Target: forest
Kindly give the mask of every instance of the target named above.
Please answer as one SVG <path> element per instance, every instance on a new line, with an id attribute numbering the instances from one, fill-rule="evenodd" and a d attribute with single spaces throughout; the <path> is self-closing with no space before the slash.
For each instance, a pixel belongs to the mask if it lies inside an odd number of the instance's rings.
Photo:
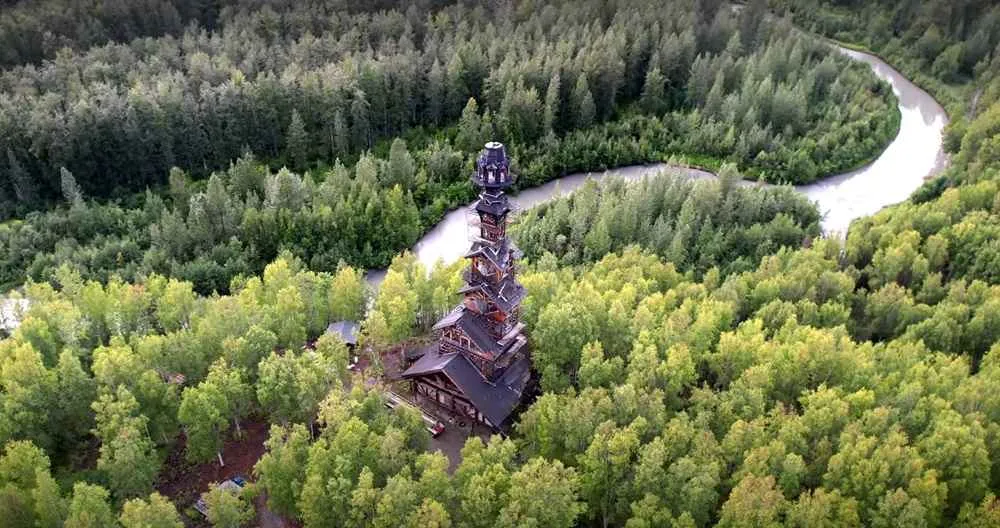
<path id="1" fill-rule="evenodd" d="M 901 526 L 983 528 L 1000 524 L 1000 373 L 1000 39 L 999 8 L 980 2 L 774 0 L 771 19 L 760 1 L 736 13 L 707 0 L 666 13 L 645 2 L 512 2 L 496 14 L 464 4 L 374 4 L 370 11 L 338 3 L 236 2 L 216 11 L 198 11 L 201 2 L 151 2 L 143 13 L 85 6 L 89 15 L 60 20 L 55 0 L 0 7 L 3 35 L 27 35 L 51 24 L 61 51 L 18 49 L 3 57 L 0 107 L 33 117 L 0 121 L 0 141 L 11 142 L 4 192 L 29 192 L 0 229 L 1 282 L 32 302 L 0 347 L 0 517 L 16 528 L 178 528 L 193 523 L 190 495 L 179 501 L 160 492 L 174 452 L 188 464 L 223 464 L 223 447 L 253 421 L 270 427 L 250 484 L 237 495 L 213 486 L 204 494 L 211 526 L 248 526 L 256 500 L 306 527 L 730 527 Z M 426 269 L 406 248 L 445 211 L 472 198 L 470 155 L 494 135 L 509 143 L 525 187 L 574 170 L 682 156 L 719 170 L 718 180 L 690 182 L 665 173 L 634 184 L 596 183 L 518 216 L 512 229 L 528 258 L 519 271 L 528 295 L 522 308 L 541 389 L 507 438 L 468 439 L 456 468 L 435 451 L 418 412 L 384 407 L 382 391 L 349 374 L 349 349 L 325 330 L 331 320 L 361 320 L 362 349 L 383 350 L 422 335 L 455 304 L 462 263 Z M 790 26 L 788 17 L 802 28 L 872 48 L 912 75 L 948 107 L 950 167 L 902 203 L 855 221 L 845 239 L 821 237 L 818 210 L 787 187 L 741 183 L 739 175 L 785 182 L 811 180 L 871 158 L 894 133 L 894 103 L 889 88 Z M 169 93 L 199 110 L 151 115 L 194 118 L 207 141 L 168 162 L 129 141 L 127 122 L 148 133 L 135 109 Z M 424 96 L 399 97 L 367 88 L 410 89 L 390 67 L 424 67 L 428 59 L 446 81 L 455 62 L 466 89 L 430 121 Z M 217 121 L 230 103 L 257 117 L 242 129 Z M 102 127 L 73 130 L 67 112 L 101 112 Z M 368 288 L 362 269 L 377 262 L 389 265 L 378 291 Z M 735 110 L 758 94 L 773 96 L 769 115 Z M 353 106 L 358 100 L 370 120 L 362 143 L 355 134 Z M 756 127 L 766 139 L 750 160 L 739 154 Z M 933 61 L 914 44 L 937 34 L 940 51 Z M 332 105 L 295 106 L 329 88 Z M 772 119 L 791 107 L 802 113 L 778 129 Z M 164 139 L 200 141 L 182 126 Z M 326 134 L 339 112 L 347 134 Z M 781 105 L 785 91 L 810 103 Z M 373 103 L 416 105 L 372 110 Z M 718 118 L 709 111 L 723 89 Z"/>
<path id="2" fill-rule="evenodd" d="M 731 164 L 720 167 L 717 181 L 692 181 L 683 176 L 659 175 L 631 185 L 619 178 L 600 185 L 590 179 L 581 190 L 525 211 L 514 225 L 514 238 L 529 259 L 536 260 L 548 253 L 558 258 L 564 266 L 600 260 L 607 253 L 618 252 L 630 245 L 638 245 L 666 258 L 681 272 L 694 271 L 698 276 L 714 268 L 725 276 L 735 272 L 751 270 L 764 256 L 774 253 L 778 248 L 799 246 L 818 236 L 820 215 L 814 205 L 789 187 L 764 188 L 740 185 L 741 176 Z"/>
<path id="3" fill-rule="evenodd" d="M 731 159 L 773 181 L 807 181 L 855 166 L 873 157 L 894 133 L 896 116 L 890 91 L 864 68 L 782 24 L 765 22 L 763 10 L 749 9 L 742 16 L 708 3 L 698 12 L 682 1 L 666 11 L 653 2 L 607 6 L 552 1 L 539 11 L 511 5 L 511 27 L 498 28 L 487 10 L 456 4 L 420 17 L 418 9 L 346 13 L 333 3 L 234 2 L 210 31 L 195 25 L 181 33 L 66 52 L 42 63 L 11 67 L 0 73 L 0 124 L 5 173 L 3 217 L 26 212 L 59 200 L 63 168 L 70 172 L 88 198 L 123 197 L 165 184 L 172 166 L 202 177 L 224 168 L 247 149 L 265 160 L 300 171 L 316 164 L 346 163 L 394 136 L 407 132 L 426 144 L 439 137 L 465 153 L 484 134 L 517 146 L 515 157 L 529 160 L 524 177 L 529 184 L 563 172 L 658 158 L 662 151 Z M 611 143 L 575 164 L 569 161 L 599 143 Z M 465 110 L 478 126 L 454 128 Z M 619 127 L 636 130 L 631 142 L 619 137 Z M 544 140 L 550 142 L 539 157 L 531 148 Z M 642 119 L 667 114 L 664 120 Z"/>
<path id="4" fill-rule="evenodd" d="M 9 110 L 31 115 L 0 120 L 22 129 L 0 130 L 0 144 L 7 138 L 7 182 L 0 184 L 10 214 L 47 203 L 54 207 L 0 225 L 0 285 L 13 288 L 28 278 L 50 281 L 59 263 L 71 263 L 85 278 L 106 281 L 112 273 L 130 281 L 154 272 L 192 281 L 199 293 L 226 292 L 233 276 L 258 273 L 283 250 L 291 251 L 316 271 L 333 271 L 341 261 L 360 268 L 383 267 L 445 213 L 474 197 L 467 176 L 473 154 L 490 138 L 505 140 L 519 166 L 520 186 L 529 187 L 566 173 L 667 159 L 674 154 L 715 169 L 727 159 L 756 180 L 803 182 L 853 167 L 873 157 L 895 133 L 899 118 L 889 89 L 866 68 L 750 9 L 738 16 L 718 6 L 695 12 L 688 5 L 668 16 L 656 3 L 621 6 L 613 16 L 561 2 L 527 13 L 512 31 L 524 38 L 488 39 L 497 30 L 487 13 L 452 5 L 424 21 L 407 10 L 345 15 L 333 6 L 294 4 L 227 10 L 216 32 L 101 46 L 41 64 L 0 72 L 0 90 L 11 95 Z M 246 42 L 269 14 L 286 23 L 282 34 Z"/>

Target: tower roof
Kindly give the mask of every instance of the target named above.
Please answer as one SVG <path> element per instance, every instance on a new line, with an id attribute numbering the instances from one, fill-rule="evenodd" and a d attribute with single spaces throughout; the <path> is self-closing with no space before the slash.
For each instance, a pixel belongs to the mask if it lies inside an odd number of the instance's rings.
<path id="1" fill-rule="evenodd" d="M 474 208 L 476 211 L 490 214 L 497 216 L 502 216 L 512 210 L 505 195 L 501 195 L 500 197 L 492 197 L 484 192 L 476 202 Z"/>
<path id="2" fill-rule="evenodd" d="M 495 284 L 488 282 L 466 283 L 459 291 L 459 293 L 465 293 L 475 291 L 481 291 L 497 306 L 506 313 L 510 313 L 515 307 L 519 305 L 526 295 L 526 289 L 510 276 L 506 276 L 502 280 Z"/>
<path id="3" fill-rule="evenodd" d="M 454 326 L 459 328 L 482 351 L 495 357 L 503 351 L 503 347 L 495 340 L 491 336 L 488 330 L 487 324 L 480 315 L 467 309 L 464 305 L 459 305 L 434 325 L 433 330 L 437 331 Z"/>
<path id="4" fill-rule="evenodd" d="M 497 269 L 502 269 L 506 264 L 509 258 L 517 259 L 521 257 L 521 252 L 513 242 L 506 238 L 502 238 L 498 243 L 491 243 L 481 240 L 474 241 L 465 257 L 482 256 L 491 261 Z"/>

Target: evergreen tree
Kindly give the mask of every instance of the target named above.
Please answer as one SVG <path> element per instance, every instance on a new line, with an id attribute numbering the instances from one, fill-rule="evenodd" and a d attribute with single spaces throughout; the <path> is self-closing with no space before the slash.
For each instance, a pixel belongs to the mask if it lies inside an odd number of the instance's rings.
<path id="1" fill-rule="evenodd" d="M 389 154 L 388 169 L 386 172 L 385 186 L 390 188 L 395 185 L 399 185 L 405 189 L 411 189 L 414 185 L 414 178 L 416 170 L 415 161 L 407 149 L 406 142 L 400 138 L 396 138 L 391 145 Z"/>
<path id="2" fill-rule="evenodd" d="M 478 104 L 474 98 L 469 98 L 462 112 L 458 127 L 458 132 L 455 141 L 456 146 L 462 151 L 467 152 L 475 152 L 482 147 L 483 141 L 482 131 L 483 127 L 478 111 Z"/>
<path id="3" fill-rule="evenodd" d="M 334 114 L 333 131 L 333 159 L 345 158 L 351 150 L 351 132 L 348 126 L 342 110 L 338 108 Z"/>
<path id="4" fill-rule="evenodd" d="M 658 66 L 655 66 L 647 72 L 640 98 L 640 105 L 645 112 L 652 114 L 661 114 L 667 107 L 665 99 L 665 90 L 666 80 Z"/>
<path id="5" fill-rule="evenodd" d="M 560 74 L 557 70 L 550 79 L 546 92 L 544 104 L 544 112 L 543 129 L 548 132 L 557 130 L 561 116 L 561 79 Z"/>
<path id="6" fill-rule="evenodd" d="M 304 121 L 297 110 L 293 110 L 290 123 L 286 135 L 286 148 L 287 158 L 294 169 L 298 170 L 302 170 L 306 168 L 309 161 L 310 143 L 310 139 L 305 127 Z"/>
<path id="7" fill-rule="evenodd" d="M 372 143 L 372 136 L 370 118 L 369 104 L 363 92 L 357 92 L 352 99 L 351 108 L 351 131 L 352 143 L 355 150 L 364 150 L 370 148 Z"/>
<path id="8" fill-rule="evenodd" d="M 446 73 L 440 62 L 436 58 L 428 72 L 427 84 L 426 104 L 425 117 L 427 122 L 434 126 L 438 126 L 442 121 L 447 104 L 448 88 Z"/>
<path id="9" fill-rule="evenodd" d="M 596 113 L 596 109 L 593 96 L 589 88 L 587 78 L 584 73 L 578 76 L 573 92 L 572 97 L 575 110 L 575 127 L 580 128 L 587 128 L 593 124 Z"/>
<path id="10" fill-rule="evenodd" d="M 72 206 L 79 206 L 83 205 L 83 195 L 72 173 L 64 167 L 60 167 L 61 185 L 62 193 L 65 200 Z"/>
<path id="11" fill-rule="evenodd" d="M 9 178 L 16 197 L 18 201 L 29 206 L 34 204 L 37 199 L 37 186 L 31 175 L 11 149 L 7 148 L 7 155 Z"/>

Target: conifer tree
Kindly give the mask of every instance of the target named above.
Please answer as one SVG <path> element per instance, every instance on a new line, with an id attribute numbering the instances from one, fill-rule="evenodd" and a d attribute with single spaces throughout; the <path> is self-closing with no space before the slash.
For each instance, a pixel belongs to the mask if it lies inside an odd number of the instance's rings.
<path id="1" fill-rule="evenodd" d="M 306 168 L 309 160 L 309 147 L 310 139 L 305 127 L 305 124 L 298 110 L 293 110 L 290 123 L 286 135 L 286 151 L 287 157 L 292 167 L 297 170 L 302 170 Z"/>
<path id="2" fill-rule="evenodd" d="M 593 124 L 596 112 L 593 96 L 588 85 L 586 74 L 580 74 L 578 78 L 573 91 L 572 98 L 575 108 L 575 122 L 574 124 L 576 128 L 586 128 Z"/>
<path id="3" fill-rule="evenodd" d="M 561 97 L 560 93 L 561 85 L 561 76 L 557 70 L 550 79 L 546 92 L 544 104 L 544 114 L 543 127 L 545 132 L 553 132 L 557 130 L 561 116 Z"/>
<path id="4" fill-rule="evenodd" d="M 644 111 L 651 114 L 659 114 L 666 109 L 665 92 L 665 88 L 666 80 L 658 66 L 655 66 L 647 72 L 640 98 L 640 104 Z"/>

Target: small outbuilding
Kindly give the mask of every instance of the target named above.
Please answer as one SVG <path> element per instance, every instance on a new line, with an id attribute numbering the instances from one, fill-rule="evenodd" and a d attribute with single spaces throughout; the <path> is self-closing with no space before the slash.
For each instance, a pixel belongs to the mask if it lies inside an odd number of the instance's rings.
<path id="1" fill-rule="evenodd" d="M 338 335 L 345 344 L 352 348 L 357 347 L 358 339 L 359 324 L 354 321 L 345 321 L 332 322 L 327 328 L 326 333 Z"/>

